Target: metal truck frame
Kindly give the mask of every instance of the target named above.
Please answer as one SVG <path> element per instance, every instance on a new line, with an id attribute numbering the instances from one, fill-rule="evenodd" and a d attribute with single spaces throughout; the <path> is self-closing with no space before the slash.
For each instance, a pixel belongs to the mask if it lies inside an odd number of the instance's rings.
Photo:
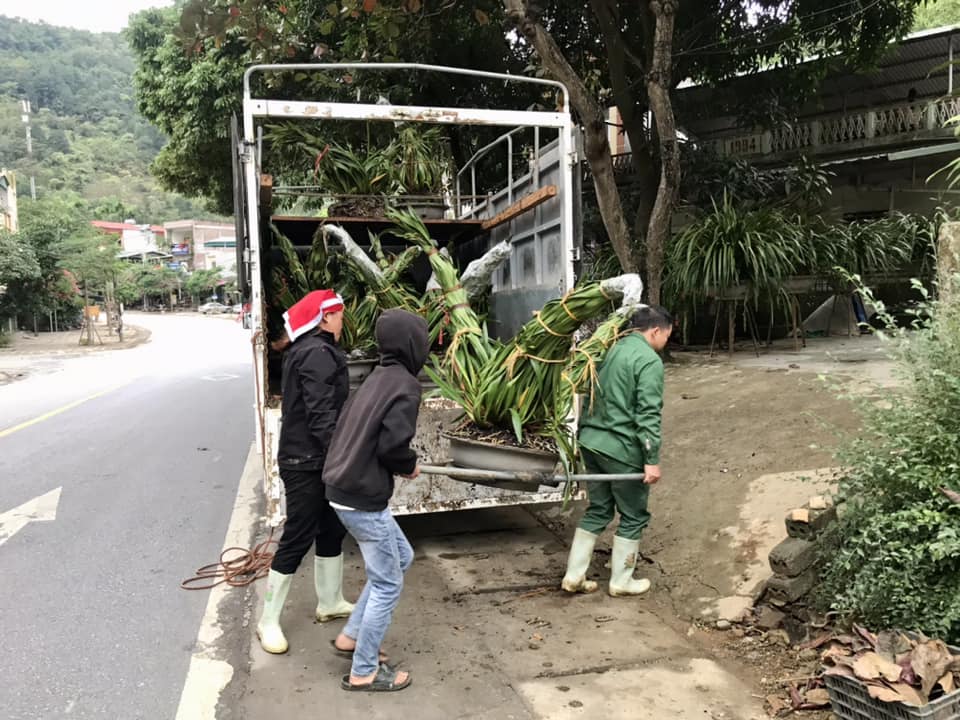
<path id="1" fill-rule="evenodd" d="M 251 338 L 254 349 L 254 400 L 257 442 L 264 466 L 264 489 L 268 504 L 268 523 L 277 527 L 284 519 L 283 491 L 276 460 L 281 410 L 267 406 L 267 347 L 261 229 L 266 226 L 260 216 L 261 142 L 256 122 L 268 118 L 332 121 L 374 121 L 497 126 L 511 129 L 504 135 L 476 153 L 455 177 L 456 218 L 488 219 L 511 203 L 518 191 L 539 186 L 545 173 L 555 179 L 556 197 L 518 220 L 489 232 L 487 248 L 509 236 L 515 253 L 494 276 L 490 311 L 503 317 L 503 330 L 512 331 L 529 318 L 529 312 L 574 287 L 574 262 L 579 259 L 579 175 L 574 130 L 566 87 L 555 81 L 449 67 L 401 63 L 339 63 L 323 64 L 254 65 L 244 75 L 242 138 L 234 125 L 234 179 L 237 208 L 238 281 L 251 306 Z M 382 104 L 276 100 L 251 95 L 251 79 L 258 74 L 284 72 L 420 71 L 470 76 L 482 80 L 540 85 L 557 91 L 563 102 L 555 112 L 457 107 L 431 107 Z M 395 514 L 403 514 L 559 501 L 562 495 L 557 487 L 542 486 L 534 491 L 507 490 L 493 486 L 472 485 L 444 477 L 424 475 L 414 481 L 401 481 L 391 507 Z M 514 133 L 524 128 L 534 128 L 534 154 L 529 173 L 515 180 L 509 155 L 506 187 L 478 202 L 476 196 L 476 162 L 502 144 L 512 156 Z M 443 461 L 439 439 L 439 427 L 454 418 L 457 411 L 425 402 L 416 448 L 437 463 Z M 556 130 L 558 139 L 541 154 L 540 129 Z M 469 171 L 472 184 L 468 203 L 464 205 L 460 191 Z"/>

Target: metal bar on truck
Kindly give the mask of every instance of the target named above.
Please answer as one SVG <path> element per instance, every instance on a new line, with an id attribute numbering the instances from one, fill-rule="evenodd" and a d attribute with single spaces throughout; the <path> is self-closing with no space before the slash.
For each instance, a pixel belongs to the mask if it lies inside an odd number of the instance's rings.
<path id="1" fill-rule="evenodd" d="M 505 82 L 543 85 L 555 88 L 562 93 L 563 101 L 562 110 L 565 114 L 569 114 L 569 93 L 565 85 L 554 80 L 454 67 L 415 63 L 293 63 L 289 64 L 262 64 L 249 67 L 244 74 L 244 98 L 250 98 L 250 80 L 253 74 L 260 72 L 288 72 L 292 71 L 325 72 L 344 70 L 417 70 L 501 80 Z"/>
<path id="2" fill-rule="evenodd" d="M 394 121 L 409 121 L 446 124 L 502 126 L 535 125 L 546 127 L 563 128 L 569 121 L 569 116 L 561 113 L 547 112 L 418 106 L 380 105 L 373 104 L 250 99 L 249 104 L 252 115 L 259 117 L 280 117 L 316 120 L 347 120 L 364 121 L 371 120 Z"/>
<path id="3" fill-rule="evenodd" d="M 419 465 L 421 474 L 445 475 L 452 478 L 466 480 L 506 481 L 548 484 L 556 484 L 570 480 L 580 482 L 643 481 L 646 476 L 642 473 L 620 474 L 583 474 L 555 475 L 551 473 L 495 471 L 470 468 L 461 468 L 449 466 Z"/>

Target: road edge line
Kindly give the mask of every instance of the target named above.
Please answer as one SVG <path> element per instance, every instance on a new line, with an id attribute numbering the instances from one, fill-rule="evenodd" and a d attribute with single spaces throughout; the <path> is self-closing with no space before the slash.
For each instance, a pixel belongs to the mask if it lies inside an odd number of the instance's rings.
<path id="1" fill-rule="evenodd" d="M 234 677 L 235 669 L 233 665 L 222 658 L 224 653 L 218 642 L 224 634 L 219 618 L 219 607 L 230 591 L 236 589 L 222 583 L 211 590 L 200 626 L 176 713 L 175 720 L 215 720 L 217 708 L 222 694 Z M 259 485 L 262 476 L 260 458 L 255 441 L 250 447 L 246 463 L 240 477 L 236 496 L 223 547 L 249 547 L 256 531 L 259 514 L 257 510 Z"/>

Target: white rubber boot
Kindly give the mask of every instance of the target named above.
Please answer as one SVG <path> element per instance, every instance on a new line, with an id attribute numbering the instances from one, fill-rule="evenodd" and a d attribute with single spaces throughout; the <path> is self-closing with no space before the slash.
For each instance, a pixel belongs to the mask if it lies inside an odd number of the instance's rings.
<path id="1" fill-rule="evenodd" d="M 614 597 L 641 595 L 649 590 L 651 584 L 648 579 L 634 579 L 633 574 L 635 569 L 639 547 L 639 540 L 629 540 L 615 535 L 613 543 L 611 557 L 611 576 L 609 586 L 609 594 Z"/>
<path id="2" fill-rule="evenodd" d="M 572 542 L 567 565 L 567 569 L 561 585 L 563 590 L 572 593 L 587 593 L 594 592 L 597 588 L 597 582 L 585 579 L 589 569 L 594 549 L 598 536 L 583 529 L 577 528 Z"/>
<path id="3" fill-rule="evenodd" d="M 293 576 L 270 570 L 267 579 L 267 586 L 263 609 L 257 628 L 257 633 L 261 646 L 266 652 L 274 654 L 282 654 L 288 651 L 288 643 L 280 625 L 280 618 Z"/>
<path id="4" fill-rule="evenodd" d="M 318 602 L 316 610 L 316 620 L 322 623 L 338 618 L 349 617 L 354 608 L 354 604 L 347 602 L 342 596 L 343 554 L 332 558 L 315 556 L 315 585 Z"/>

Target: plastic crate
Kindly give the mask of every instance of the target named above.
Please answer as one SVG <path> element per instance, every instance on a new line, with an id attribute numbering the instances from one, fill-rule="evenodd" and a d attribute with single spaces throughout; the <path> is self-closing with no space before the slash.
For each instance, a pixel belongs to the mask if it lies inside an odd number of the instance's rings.
<path id="1" fill-rule="evenodd" d="M 901 703 L 887 703 L 870 697 L 867 688 L 857 680 L 843 676 L 825 675 L 824 679 L 829 695 L 834 716 L 842 720 L 960 720 L 960 690 L 954 692 L 937 699 L 922 707 L 908 706 Z"/>

